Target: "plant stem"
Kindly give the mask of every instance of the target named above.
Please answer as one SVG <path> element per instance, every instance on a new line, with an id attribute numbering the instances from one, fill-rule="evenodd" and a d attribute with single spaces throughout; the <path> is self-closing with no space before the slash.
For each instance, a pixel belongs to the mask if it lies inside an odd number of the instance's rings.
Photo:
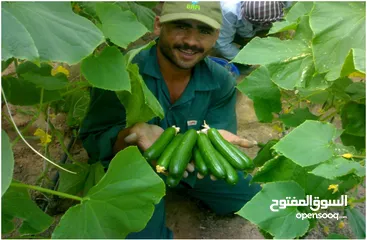
<path id="1" fill-rule="evenodd" d="M 63 198 L 67 198 L 75 200 L 82 202 L 83 200 L 83 198 L 73 195 L 52 190 L 36 186 L 24 184 L 22 183 L 17 183 L 13 182 L 12 181 L 11 186 L 16 187 L 22 188 L 26 188 L 38 191 L 55 195 L 59 196 Z"/>
<path id="2" fill-rule="evenodd" d="M 320 121 L 325 121 L 329 118 L 334 117 L 337 113 L 337 111 L 333 112 L 325 117 L 321 118 Z"/>

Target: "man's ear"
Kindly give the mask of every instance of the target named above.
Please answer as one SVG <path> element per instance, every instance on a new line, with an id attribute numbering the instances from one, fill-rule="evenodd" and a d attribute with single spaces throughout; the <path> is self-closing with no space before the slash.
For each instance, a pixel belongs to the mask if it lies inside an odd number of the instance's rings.
<path id="1" fill-rule="evenodd" d="M 160 17 L 158 16 L 156 16 L 154 22 L 154 29 L 153 33 L 157 36 L 159 36 L 161 31 L 162 24 L 160 22 Z"/>

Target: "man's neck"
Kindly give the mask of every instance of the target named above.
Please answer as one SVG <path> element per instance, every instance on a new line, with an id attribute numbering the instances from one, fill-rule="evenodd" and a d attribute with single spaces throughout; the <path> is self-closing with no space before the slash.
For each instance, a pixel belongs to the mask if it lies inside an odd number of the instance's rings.
<path id="1" fill-rule="evenodd" d="M 158 63 L 161 73 L 163 77 L 166 82 L 176 82 L 187 81 L 190 79 L 192 71 L 192 67 L 191 69 L 182 69 L 178 67 L 170 61 L 163 55 L 158 46 L 157 47 L 157 57 Z"/>

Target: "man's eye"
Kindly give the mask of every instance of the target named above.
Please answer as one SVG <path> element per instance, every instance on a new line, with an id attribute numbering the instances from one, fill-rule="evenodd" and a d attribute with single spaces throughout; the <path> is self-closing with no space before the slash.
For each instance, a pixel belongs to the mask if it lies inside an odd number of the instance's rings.
<path id="1" fill-rule="evenodd" d="M 182 25 L 177 25 L 177 28 L 182 30 L 186 30 L 188 28 L 186 26 Z"/>
<path id="2" fill-rule="evenodd" d="M 211 35 L 211 31 L 202 29 L 202 30 L 199 31 L 203 34 L 209 35 L 210 33 Z"/>

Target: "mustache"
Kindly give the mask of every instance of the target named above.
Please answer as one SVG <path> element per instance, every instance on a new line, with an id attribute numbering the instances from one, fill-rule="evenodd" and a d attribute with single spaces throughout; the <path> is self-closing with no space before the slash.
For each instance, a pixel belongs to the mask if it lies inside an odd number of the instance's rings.
<path id="1" fill-rule="evenodd" d="M 190 50 L 194 52 L 196 52 L 203 53 L 204 51 L 204 49 L 200 47 L 193 45 L 192 46 L 188 44 L 177 44 L 173 46 L 174 48 L 186 50 Z"/>

